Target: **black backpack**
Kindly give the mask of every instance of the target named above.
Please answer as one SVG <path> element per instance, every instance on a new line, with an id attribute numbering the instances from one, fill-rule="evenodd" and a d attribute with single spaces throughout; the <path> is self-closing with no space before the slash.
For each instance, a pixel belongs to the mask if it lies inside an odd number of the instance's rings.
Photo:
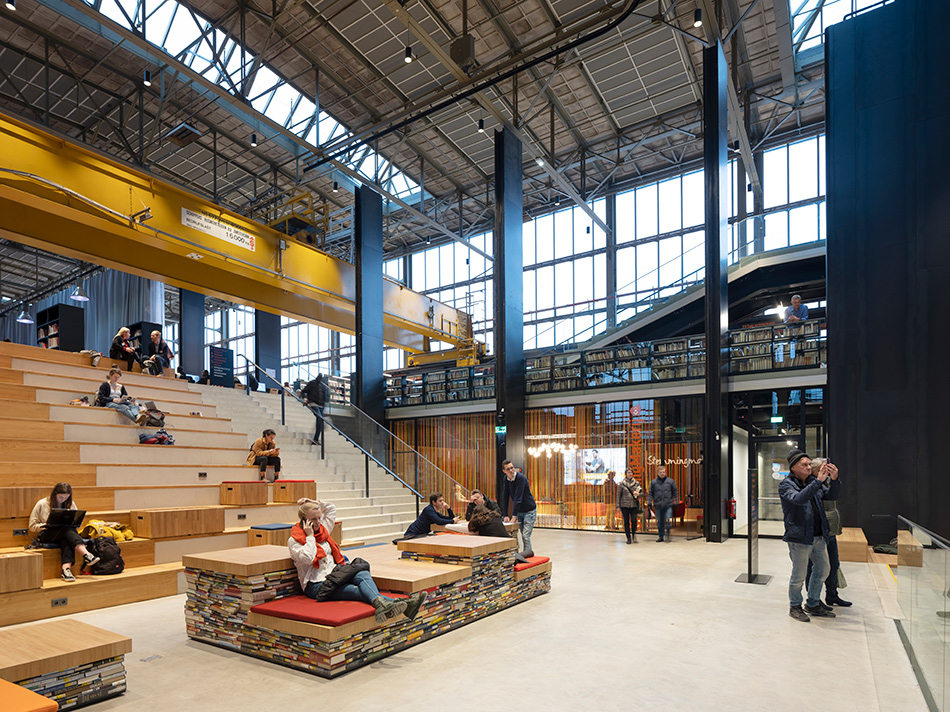
<path id="1" fill-rule="evenodd" d="M 100 536 L 93 539 L 87 547 L 88 551 L 101 559 L 89 569 L 89 573 L 96 575 L 108 575 L 121 573 L 124 569 L 124 562 L 122 558 L 120 548 L 113 537 Z"/>

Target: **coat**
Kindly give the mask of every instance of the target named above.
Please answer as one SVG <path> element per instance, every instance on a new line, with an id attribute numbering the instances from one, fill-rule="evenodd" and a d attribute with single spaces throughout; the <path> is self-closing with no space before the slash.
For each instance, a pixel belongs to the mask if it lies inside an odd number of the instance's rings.
<path id="1" fill-rule="evenodd" d="M 624 479 L 618 484 L 616 500 L 616 508 L 634 508 L 639 509 L 639 498 L 642 497 L 642 489 L 639 483 L 635 479 L 629 480 Z"/>

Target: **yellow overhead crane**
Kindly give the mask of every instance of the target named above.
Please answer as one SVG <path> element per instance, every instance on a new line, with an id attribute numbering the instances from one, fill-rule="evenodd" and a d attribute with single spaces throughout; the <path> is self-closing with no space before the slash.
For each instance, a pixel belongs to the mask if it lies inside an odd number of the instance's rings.
<path id="1" fill-rule="evenodd" d="M 0 236 L 32 246 L 349 333 L 355 330 L 355 267 L 190 192 L 146 174 L 90 148 L 55 135 L 31 123 L 0 113 Z M 384 282 L 384 343 L 415 353 L 427 351 L 430 340 L 443 341 L 469 351 L 483 345 L 473 340 L 470 315 L 408 289 L 380 274 Z"/>

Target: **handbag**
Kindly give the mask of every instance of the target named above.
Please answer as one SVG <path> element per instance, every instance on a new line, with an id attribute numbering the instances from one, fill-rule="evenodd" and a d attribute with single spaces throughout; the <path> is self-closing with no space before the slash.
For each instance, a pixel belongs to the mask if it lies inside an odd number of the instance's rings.
<path id="1" fill-rule="evenodd" d="M 322 602 L 329 600 L 331 596 L 337 589 L 350 583 L 357 573 L 361 571 L 369 571 L 371 565 L 362 558 L 357 557 L 350 562 L 336 565 L 323 582 L 316 596 L 315 601 Z"/>

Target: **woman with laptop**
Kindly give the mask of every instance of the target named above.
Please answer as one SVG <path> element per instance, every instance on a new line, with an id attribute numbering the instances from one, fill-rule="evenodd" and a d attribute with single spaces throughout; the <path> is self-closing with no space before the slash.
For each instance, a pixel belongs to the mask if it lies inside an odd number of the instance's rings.
<path id="1" fill-rule="evenodd" d="M 78 510 L 72 499 L 71 486 L 66 482 L 55 485 L 49 497 L 38 500 L 31 513 L 29 523 L 29 531 L 36 537 L 36 541 L 43 544 L 54 543 L 61 547 L 62 577 L 64 581 L 75 583 L 76 579 L 71 570 L 77 552 L 83 558 L 83 567 L 91 567 L 100 560 L 88 551 L 76 529 L 86 512 Z"/>

